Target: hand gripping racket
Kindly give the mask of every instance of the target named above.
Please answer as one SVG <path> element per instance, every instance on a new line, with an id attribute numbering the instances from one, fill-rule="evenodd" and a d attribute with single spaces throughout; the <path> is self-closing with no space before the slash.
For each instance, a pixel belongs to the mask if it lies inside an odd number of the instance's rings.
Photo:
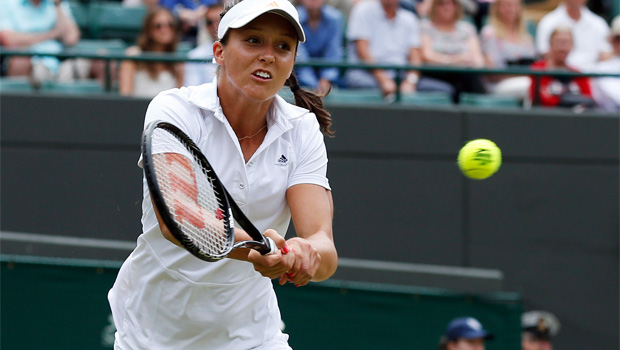
<path id="1" fill-rule="evenodd" d="M 274 253 L 277 249 L 275 242 L 270 238 L 261 234 L 240 209 L 219 179 L 207 159 L 193 141 L 177 127 L 169 123 L 157 121 L 148 125 L 143 133 L 142 153 L 144 164 L 144 171 L 151 197 L 161 219 L 172 234 L 190 253 L 205 261 L 217 261 L 225 258 L 236 248 L 249 248 L 257 250 L 263 255 Z M 235 242 L 234 219 L 254 240 Z"/>

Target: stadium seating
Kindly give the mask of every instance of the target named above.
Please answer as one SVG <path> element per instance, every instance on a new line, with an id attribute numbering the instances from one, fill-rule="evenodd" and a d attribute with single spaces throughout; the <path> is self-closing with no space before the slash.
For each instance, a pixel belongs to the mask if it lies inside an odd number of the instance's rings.
<path id="1" fill-rule="evenodd" d="M 134 43 L 140 31 L 144 17 L 147 11 L 145 7 L 123 7 L 120 2 L 96 2 L 89 5 L 90 37 L 97 39 L 121 39 L 129 43 Z"/>
<path id="2" fill-rule="evenodd" d="M 373 89 L 334 89 L 326 96 L 325 101 L 327 103 L 333 103 L 356 104 L 378 104 L 385 103 L 383 98 L 379 90 Z"/>
<path id="3" fill-rule="evenodd" d="M 42 92 L 69 94 L 75 95 L 80 94 L 100 94 L 104 93 L 104 89 L 102 85 L 99 81 L 95 80 L 79 80 L 81 81 L 67 82 L 50 82 L 42 86 L 41 91 Z"/>
<path id="4" fill-rule="evenodd" d="M 104 93 L 104 89 L 101 83 L 96 80 L 78 80 L 80 81 L 68 82 L 45 82 L 38 91 L 42 93 L 82 94 L 99 94 Z M 0 79 L 0 92 L 33 92 L 37 91 L 32 86 L 28 80 L 28 78 L 22 77 L 8 78 L 10 77 L 4 77 Z"/>
<path id="5" fill-rule="evenodd" d="M 450 96 L 448 94 L 439 92 L 417 92 L 414 94 L 401 94 L 400 104 L 404 105 L 427 106 L 437 106 L 444 105 L 448 106 L 453 104 Z"/>
<path id="6" fill-rule="evenodd" d="M 70 4 L 71 11 L 74 17 L 76 22 L 82 33 L 82 38 L 91 39 L 121 39 L 127 43 L 134 43 L 140 31 L 142 24 L 142 20 L 147 11 L 146 7 L 124 7 L 121 2 L 99 1 L 84 3 L 72 0 Z"/>
<path id="7" fill-rule="evenodd" d="M 27 78 L 23 77 L 14 78 L 2 77 L 0 80 L 0 92 L 24 92 L 31 91 L 32 88 Z"/>
<path id="8" fill-rule="evenodd" d="M 459 104 L 465 106 L 474 106 L 480 108 L 520 108 L 521 104 L 516 98 L 491 95 L 487 94 L 461 93 L 460 96 L 460 100 Z"/>

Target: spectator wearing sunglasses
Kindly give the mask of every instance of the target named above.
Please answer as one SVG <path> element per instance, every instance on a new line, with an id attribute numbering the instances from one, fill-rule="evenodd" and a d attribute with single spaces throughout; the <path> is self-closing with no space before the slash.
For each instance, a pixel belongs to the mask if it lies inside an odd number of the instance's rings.
<path id="1" fill-rule="evenodd" d="M 183 64 L 171 62 L 161 62 L 126 60 L 120 64 L 119 79 L 119 91 L 122 95 L 152 98 L 161 91 L 181 86 L 183 81 Z M 155 8 L 146 15 L 143 24 L 136 46 L 132 46 L 125 51 L 127 56 L 138 56 L 143 53 L 175 53 L 178 42 L 177 27 L 172 13 L 164 8 Z"/>

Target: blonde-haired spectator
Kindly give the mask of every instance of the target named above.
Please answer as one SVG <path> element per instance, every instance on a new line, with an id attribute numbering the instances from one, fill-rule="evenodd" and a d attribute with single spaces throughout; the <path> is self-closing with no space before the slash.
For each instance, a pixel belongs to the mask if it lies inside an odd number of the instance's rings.
<path id="1" fill-rule="evenodd" d="M 481 30 L 481 41 L 487 67 L 501 69 L 513 65 L 529 65 L 535 61 L 536 53 L 534 39 L 527 31 L 521 0 L 496 0 L 490 7 L 488 24 Z M 526 97 L 530 82 L 528 76 L 513 77 L 502 75 L 487 77 L 487 89 L 494 94 L 516 97 L 522 99 Z"/>
<path id="2" fill-rule="evenodd" d="M 484 67 L 484 59 L 475 27 L 471 23 L 461 20 L 464 11 L 458 0 L 433 0 L 429 11 L 428 18 L 422 21 L 422 61 L 428 64 L 455 67 Z M 484 93 L 485 89 L 479 75 L 471 74 L 431 73 L 423 73 L 418 86 L 418 91 L 443 91 L 451 94 L 454 101 L 458 102 L 458 97 L 461 92 Z"/>

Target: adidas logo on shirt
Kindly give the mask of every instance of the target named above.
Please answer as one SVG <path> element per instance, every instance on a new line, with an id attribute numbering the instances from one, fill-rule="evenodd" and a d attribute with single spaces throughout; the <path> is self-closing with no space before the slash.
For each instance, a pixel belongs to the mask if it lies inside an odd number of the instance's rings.
<path id="1" fill-rule="evenodd" d="M 288 160 L 285 155 L 281 155 L 281 156 L 277 161 L 276 165 L 281 166 L 286 166 L 288 164 Z"/>

